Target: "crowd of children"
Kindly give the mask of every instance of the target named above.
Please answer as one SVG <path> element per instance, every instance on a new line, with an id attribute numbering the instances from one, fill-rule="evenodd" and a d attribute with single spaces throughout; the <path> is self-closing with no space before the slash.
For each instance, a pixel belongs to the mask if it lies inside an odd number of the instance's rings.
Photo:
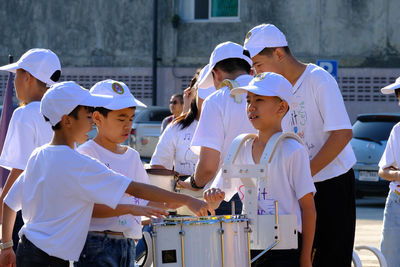
<path id="1" fill-rule="evenodd" d="M 231 42 L 220 43 L 213 51 L 209 61 L 186 94 L 191 94 L 189 109 L 182 115 L 176 114 L 167 122 L 151 165 L 174 170 L 191 175 L 189 180 L 179 182 L 180 186 L 193 190 L 203 190 L 205 201 L 163 190 L 150 184 L 138 152 L 121 144 L 128 138 L 137 106 L 146 106 L 133 96 L 128 87 L 121 81 L 107 80 L 98 82 L 88 91 L 73 82 L 57 82 L 61 74 L 60 62 L 53 52 L 43 49 L 33 49 L 24 54 L 18 62 L 0 68 L 9 71 L 16 72 L 15 85 L 18 99 L 25 104 L 14 112 L 0 160 L 0 166 L 12 169 L 2 193 L 2 235 L 0 267 L 15 263 L 19 266 L 68 266 L 70 260 L 77 266 L 134 266 L 135 240 L 141 237 L 141 216 L 160 217 L 167 215 L 166 209 L 185 205 L 197 215 L 218 214 L 230 214 L 233 202 L 237 213 L 241 213 L 240 181 L 233 179 L 230 187 L 225 187 L 219 171 L 233 139 L 244 133 L 256 133 L 256 137 L 247 141 L 238 152 L 237 164 L 259 164 L 261 156 L 272 135 L 283 131 L 297 133 L 305 145 L 293 139 L 288 139 L 279 144 L 268 169 L 270 184 L 259 184 L 258 215 L 273 214 L 271 202 L 277 201 L 280 213 L 297 215 L 298 249 L 270 251 L 260 258 L 251 266 L 351 267 L 355 227 L 354 154 L 349 144 L 352 135 L 351 126 L 337 82 L 323 69 L 315 65 L 301 63 L 291 53 L 285 36 L 275 25 L 263 24 L 252 28 L 245 37 L 244 46 Z M 394 140 L 381 161 L 381 173 L 393 181 L 391 197 L 396 198 L 398 175 Z M 94 121 L 98 134 L 93 140 L 85 141 Z M 15 256 L 12 246 L 17 244 L 18 236 L 13 242 L 12 233 L 15 228 L 19 231 L 19 241 Z M 182 104 L 182 99 L 175 95 L 171 100 L 171 106 Z M 190 166 L 181 166 L 180 162 L 187 162 L 187 153 L 193 160 Z M 23 227 L 20 231 L 16 222 L 19 212 Z M 388 251 L 393 251 L 393 242 L 387 241 Z M 396 140 L 395 128 L 390 138 Z M 389 216 L 385 213 L 385 222 L 390 223 Z M 390 240 L 389 225 L 388 234 L 385 240 Z M 250 254 L 255 255 L 261 252 L 256 250 Z"/>

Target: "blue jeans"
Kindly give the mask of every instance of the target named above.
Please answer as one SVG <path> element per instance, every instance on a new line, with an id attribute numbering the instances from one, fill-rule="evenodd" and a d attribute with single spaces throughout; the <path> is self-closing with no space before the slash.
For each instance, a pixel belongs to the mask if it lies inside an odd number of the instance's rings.
<path id="1" fill-rule="evenodd" d="M 63 267 L 61 266 L 68 267 L 70 262 L 53 256 L 48 255 L 47 253 L 37 247 L 31 242 L 23 235 L 19 241 L 17 250 L 16 255 L 16 263 L 18 267 L 40 267 L 44 266 L 49 267 Z"/>
<path id="2" fill-rule="evenodd" d="M 78 262 L 75 263 L 74 266 L 81 267 L 99 266 L 116 267 L 135 267 L 135 244 L 133 239 L 120 238 L 116 238 L 111 235 L 104 234 L 104 235 L 95 233 L 94 235 L 89 231 L 86 242 L 83 249 Z"/>
<path id="3" fill-rule="evenodd" d="M 400 256 L 399 252 L 400 242 L 400 196 L 391 190 L 388 195 L 386 202 L 384 213 L 383 230 L 383 235 L 381 245 L 381 250 L 385 257 L 387 261 L 388 267 L 396 267 L 400 266 Z"/>

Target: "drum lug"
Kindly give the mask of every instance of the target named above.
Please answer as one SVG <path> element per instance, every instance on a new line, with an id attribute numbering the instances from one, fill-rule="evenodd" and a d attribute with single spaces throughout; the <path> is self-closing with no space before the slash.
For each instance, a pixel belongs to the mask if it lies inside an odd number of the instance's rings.
<path id="1" fill-rule="evenodd" d="M 179 230 L 179 235 L 184 236 L 185 235 L 185 231 L 181 230 L 180 232 Z"/>
<path id="2" fill-rule="evenodd" d="M 221 227 L 220 230 L 219 228 L 217 232 L 222 235 L 224 234 L 224 231 Z"/>
<path id="3" fill-rule="evenodd" d="M 251 233 L 252 231 L 251 227 L 247 227 L 243 229 L 245 230 L 244 231 L 248 233 Z"/>

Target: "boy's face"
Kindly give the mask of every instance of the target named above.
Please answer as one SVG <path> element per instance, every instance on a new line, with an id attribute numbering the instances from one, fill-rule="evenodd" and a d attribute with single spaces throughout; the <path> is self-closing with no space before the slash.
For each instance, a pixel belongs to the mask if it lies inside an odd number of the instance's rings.
<path id="1" fill-rule="evenodd" d="M 19 100 L 24 102 L 27 98 L 29 91 L 28 93 L 29 88 L 28 84 L 29 76 L 30 74 L 22 69 L 17 69 L 14 81 L 14 86 L 16 90 L 16 96 L 18 99 Z"/>
<path id="2" fill-rule="evenodd" d="M 98 135 L 100 135 L 112 143 L 120 144 L 124 142 L 128 137 L 132 127 L 133 120 L 135 113 L 135 107 L 130 107 L 119 110 L 113 110 L 108 113 L 106 117 L 101 114 L 97 111 L 95 111 L 94 120 L 97 126 L 98 131 Z"/>
<path id="3" fill-rule="evenodd" d="M 282 67 L 278 55 L 274 52 L 269 56 L 258 54 L 252 58 L 253 63 L 253 67 L 255 70 L 257 74 L 259 74 L 265 72 L 272 72 L 283 75 Z"/>
<path id="4" fill-rule="evenodd" d="M 263 96 L 248 92 L 247 99 L 247 112 L 248 118 L 252 124 L 254 128 L 258 130 L 262 130 L 267 129 L 273 127 L 273 128 L 280 127 L 281 121 L 287 110 L 287 103 L 281 100 L 277 97 L 269 96 Z"/>
<path id="5" fill-rule="evenodd" d="M 85 142 L 88 138 L 88 137 L 87 133 L 92 129 L 93 123 L 92 116 L 92 112 L 88 109 L 84 107 L 81 107 L 78 112 L 78 119 L 71 117 L 72 120 L 74 120 L 74 131 L 75 141 L 79 144 L 81 144 Z"/>

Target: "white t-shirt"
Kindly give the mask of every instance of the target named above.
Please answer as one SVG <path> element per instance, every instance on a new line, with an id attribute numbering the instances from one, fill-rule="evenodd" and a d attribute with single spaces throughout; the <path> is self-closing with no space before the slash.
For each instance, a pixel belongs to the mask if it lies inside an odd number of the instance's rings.
<path id="1" fill-rule="evenodd" d="M 168 169 L 172 170 L 172 168 L 181 175 L 193 175 L 198 159 L 198 155 L 193 152 L 190 148 L 192 138 L 198 124 L 198 120 L 194 120 L 189 126 L 183 129 L 180 124 L 169 124 L 161 136 L 151 160 L 150 165 L 161 165 Z"/>
<path id="2" fill-rule="evenodd" d="M 0 158 L 0 166 L 1 166 L 10 170 L 13 168 L 24 170 L 30 155 L 34 149 L 50 142 L 52 138 L 53 134 L 50 123 L 45 121 L 43 116 L 40 112 L 40 102 L 35 101 L 28 104 L 28 105 L 17 108 L 13 113 L 12 117 L 9 124 L 8 130 L 2 152 Z"/>
<path id="3" fill-rule="evenodd" d="M 243 133 L 256 133 L 256 131 L 253 127 L 248 119 L 246 111 L 246 94 L 242 94 L 242 101 L 240 104 L 236 103 L 234 98 L 230 94 L 230 89 L 227 87 L 223 87 L 211 95 L 206 98 L 203 104 L 202 110 L 199 122 L 192 141 L 192 150 L 199 155 L 199 147 L 203 146 L 217 150 L 221 153 L 220 160 L 220 166 L 225 158 L 225 157 L 234 138 Z M 234 80 L 240 85 L 238 86 L 243 86 L 248 85 L 253 78 L 251 75 L 241 75 Z"/>
<path id="4" fill-rule="evenodd" d="M 352 127 L 336 80 L 327 72 L 323 69 L 313 64 L 308 64 L 306 69 L 293 87 L 294 98 L 294 102 L 291 109 L 282 121 L 282 127 L 285 132 L 293 132 L 297 134 L 302 138 L 308 149 L 310 160 L 318 153 L 330 135 L 331 131 L 343 129 L 352 129 Z M 314 182 L 318 182 L 333 178 L 345 173 L 355 164 L 356 160 L 354 153 L 349 143 L 335 159 L 313 177 Z"/>
<path id="5" fill-rule="evenodd" d="M 383 154 L 379 163 L 379 167 L 383 169 L 392 166 L 396 168 L 399 168 L 400 164 L 400 139 L 399 141 L 400 135 L 400 123 L 397 123 L 393 128 L 388 139 L 385 150 Z M 392 181 L 389 186 L 392 191 L 397 191 L 400 195 L 400 182 Z"/>
<path id="6" fill-rule="evenodd" d="M 258 215 L 275 214 L 275 209 L 274 202 L 277 201 L 279 214 L 295 214 L 297 218 L 298 232 L 302 231 L 301 209 L 298 201 L 307 194 L 316 192 L 310 169 L 308 155 L 305 147 L 295 140 L 291 139 L 284 139 L 278 146 L 268 169 L 268 176 L 270 179 L 270 183 L 258 183 Z M 245 197 L 245 193 L 244 186 L 238 178 L 232 178 L 231 188 L 224 188 L 221 170 L 216 177 L 211 187 L 219 188 L 225 192 L 225 201 L 229 201 L 237 191 L 242 201 Z M 255 164 L 252 154 L 253 138 L 244 143 L 239 152 L 235 162 L 237 164 Z"/>
<path id="7" fill-rule="evenodd" d="M 24 235 L 36 246 L 50 255 L 66 260 L 77 261 L 85 243 L 93 210 L 94 203 L 99 203 L 115 208 L 132 180 L 111 170 L 98 161 L 87 156 L 81 154 L 67 146 L 60 146 L 45 145 L 34 150 L 28 162 L 25 170 L 12 186 L 4 201 L 14 211 L 22 210 L 24 225 L 19 234 Z"/>
<path id="8" fill-rule="evenodd" d="M 117 154 L 110 151 L 101 146 L 92 140 L 89 141 L 78 147 L 76 151 L 96 159 L 112 170 L 125 176 L 136 182 L 149 184 L 149 179 L 140 159 L 139 153 L 133 149 L 129 147 L 124 154 Z M 106 218 L 92 218 L 89 227 L 89 231 L 105 231 L 107 230 L 117 232 L 123 232 L 124 237 L 136 239 L 141 238 L 142 234 L 141 216 L 123 215 L 121 216 Z M 119 202 L 119 204 L 132 204 L 145 206 L 149 201 L 141 199 L 125 194 L 124 195 Z"/>

